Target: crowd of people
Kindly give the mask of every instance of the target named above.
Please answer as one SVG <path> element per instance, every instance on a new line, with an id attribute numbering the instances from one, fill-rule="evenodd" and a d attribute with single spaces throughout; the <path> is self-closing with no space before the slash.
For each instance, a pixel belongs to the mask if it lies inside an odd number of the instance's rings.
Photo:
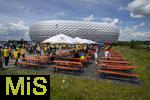
<path id="1" fill-rule="evenodd" d="M 6 47 L 1 47 L 2 57 L 2 61 L 4 61 L 5 65 L 5 66 L 9 66 L 8 65 L 10 59 L 14 59 L 15 61 L 14 65 L 17 65 L 18 60 L 20 57 L 25 58 L 26 51 L 26 47 L 25 46 L 21 46 L 14 49 L 13 49 L 10 47 L 4 46 Z"/>
<path id="2" fill-rule="evenodd" d="M 0 47 L 0 49 L 2 56 L 2 61 L 6 67 L 7 65 L 8 67 L 10 59 L 13 59 L 14 61 L 13 65 L 14 64 L 16 66 L 19 59 L 21 58 L 25 58 L 27 56 L 31 55 L 39 57 L 39 56 L 44 55 L 52 55 L 51 60 L 54 60 L 55 58 L 56 53 L 57 51 L 60 52 L 64 50 L 66 50 L 70 51 L 70 55 L 71 53 L 74 58 L 81 58 L 79 59 L 84 60 L 88 54 L 89 55 L 90 55 L 92 59 L 97 58 L 98 58 L 99 52 L 99 50 L 98 45 L 75 45 L 59 44 L 42 44 L 32 45 L 28 45 L 22 44 L 24 45 L 17 46 L 14 48 L 10 46 L 6 46 Z M 110 47 L 111 46 L 103 46 L 105 47 L 105 51 L 104 54 L 106 59 L 108 59 L 110 55 L 109 51 Z"/>

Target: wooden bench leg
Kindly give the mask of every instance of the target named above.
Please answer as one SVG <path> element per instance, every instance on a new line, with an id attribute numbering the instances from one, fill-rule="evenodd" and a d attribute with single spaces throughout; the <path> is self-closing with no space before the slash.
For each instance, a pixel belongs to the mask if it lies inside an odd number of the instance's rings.
<path id="1" fill-rule="evenodd" d="M 54 68 L 54 72 L 57 72 L 57 68 Z"/>
<path id="2" fill-rule="evenodd" d="M 73 73 L 76 74 L 80 74 L 82 72 L 79 70 L 73 70 Z"/>
<path id="3" fill-rule="evenodd" d="M 81 67 L 80 72 L 84 72 L 84 68 L 82 68 Z"/>
<path id="4" fill-rule="evenodd" d="M 126 70 L 126 73 L 131 74 L 132 73 L 131 70 Z"/>

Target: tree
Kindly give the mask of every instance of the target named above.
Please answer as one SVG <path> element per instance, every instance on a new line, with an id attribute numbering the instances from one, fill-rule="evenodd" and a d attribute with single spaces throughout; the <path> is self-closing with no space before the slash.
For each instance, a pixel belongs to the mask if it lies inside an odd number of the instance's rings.
<path id="1" fill-rule="evenodd" d="M 24 42 L 23 38 L 20 38 L 22 39 L 20 40 L 22 45 Z"/>
<path id="2" fill-rule="evenodd" d="M 132 39 L 130 43 L 130 47 L 132 50 L 135 46 L 135 43 L 133 39 Z"/>

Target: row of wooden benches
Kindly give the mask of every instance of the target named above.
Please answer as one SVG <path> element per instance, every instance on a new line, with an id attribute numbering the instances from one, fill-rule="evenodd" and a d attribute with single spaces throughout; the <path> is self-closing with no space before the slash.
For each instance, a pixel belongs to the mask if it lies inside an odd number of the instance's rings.
<path id="1" fill-rule="evenodd" d="M 71 58 L 67 61 L 63 61 L 57 60 L 51 62 L 51 63 L 55 63 L 55 65 L 50 65 L 47 67 L 42 64 L 45 63 L 47 60 L 41 60 L 36 58 L 32 58 L 28 57 L 30 58 L 24 58 L 23 57 L 22 62 L 18 62 L 18 66 L 19 65 L 22 67 L 34 67 L 38 68 L 41 67 L 50 68 L 54 68 L 56 72 L 58 68 L 59 69 L 60 69 L 68 71 L 76 72 L 79 71 L 77 72 L 82 72 L 84 71 L 85 61 L 83 62 L 79 60 L 81 59 L 77 58 Z M 41 63 L 42 61 L 43 63 Z"/>
<path id="2" fill-rule="evenodd" d="M 39 65 L 38 64 L 30 63 L 30 62 L 18 62 L 18 63 L 21 67 L 28 67 L 31 68 L 31 67 L 35 67 L 35 68 L 54 68 L 54 72 L 56 72 L 58 69 L 61 69 L 61 70 L 67 70 L 67 71 L 70 71 L 73 72 L 73 74 L 79 74 L 79 72 L 83 72 L 84 70 L 82 66 L 79 66 L 79 67 L 73 67 L 73 65 L 71 66 L 69 64 L 68 66 L 64 66 L 64 65 L 52 65 L 47 67 L 45 66 Z M 69 66 L 70 66 L 70 67 Z M 78 72 L 78 73 L 77 73 Z"/>
<path id="3" fill-rule="evenodd" d="M 80 58 L 69 58 L 66 56 L 70 56 L 70 51 L 66 51 L 64 52 L 60 52 L 56 53 L 56 58 L 58 58 L 67 57 L 67 59 L 64 59 L 68 61 L 60 61 L 60 59 L 58 59 L 54 61 L 50 61 L 51 55 L 42 55 L 38 57 L 30 57 L 22 58 L 22 62 L 18 62 L 18 66 L 19 65 L 23 67 L 39 67 L 54 68 L 56 72 L 57 69 L 60 69 L 68 71 L 77 72 L 77 71 L 82 72 L 84 71 L 84 67 L 87 67 L 88 62 L 89 62 L 91 57 L 89 56 L 86 57 L 86 60 L 80 60 Z M 55 65 L 49 65 L 48 64 L 51 63 L 55 63 Z M 46 67 L 47 65 L 49 66 L 47 67 Z M 44 66 L 45 64 L 46 66 Z"/>
<path id="4" fill-rule="evenodd" d="M 137 68 L 136 66 L 129 66 L 130 62 L 129 62 L 118 53 L 114 50 L 113 50 L 109 53 L 111 53 L 111 57 L 107 60 L 99 60 L 99 65 L 98 63 L 99 69 L 98 68 L 97 72 L 103 79 L 105 75 L 115 76 L 124 77 L 131 78 L 129 77 L 135 78 L 139 77 L 139 75 L 131 73 L 131 70 Z M 104 59 L 104 57 L 101 58 Z"/>

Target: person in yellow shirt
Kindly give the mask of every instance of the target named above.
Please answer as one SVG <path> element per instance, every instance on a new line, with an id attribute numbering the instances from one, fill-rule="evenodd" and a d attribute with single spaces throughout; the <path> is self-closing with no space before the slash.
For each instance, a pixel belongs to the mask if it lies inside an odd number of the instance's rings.
<path id="1" fill-rule="evenodd" d="M 4 69 L 3 68 L 2 55 L 2 47 L 0 45 L 0 70 Z"/>
<path id="2" fill-rule="evenodd" d="M 15 51 L 14 50 L 13 55 L 15 60 L 15 64 L 13 65 L 17 65 L 18 59 L 18 50 L 16 48 Z"/>
<path id="3" fill-rule="evenodd" d="M 24 46 L 21 50 L 21 54 L 23 58 L 25 58 L 26 50 L 26 48 Z"/>
<path id="4" fill-rule="evenodd" d="M 18 54 L 18 58 L 20 58 L 21 52 L 21 48 L 19 47 L 17 48 Z"/>
<path id="5" fill-rule="evenodd" d="M 9 51 L 7 47 L 5 47 L 3 51 L 3 55 L 5 60 L 5 66 L 8 66 L 9 58 Z"/>
<path id="6" fill-rule="evenodd" d="M 45 56 L 47 53 L 47 49 L 48 49 L 46 45 L 44 48 L 44 50 Z"/>

